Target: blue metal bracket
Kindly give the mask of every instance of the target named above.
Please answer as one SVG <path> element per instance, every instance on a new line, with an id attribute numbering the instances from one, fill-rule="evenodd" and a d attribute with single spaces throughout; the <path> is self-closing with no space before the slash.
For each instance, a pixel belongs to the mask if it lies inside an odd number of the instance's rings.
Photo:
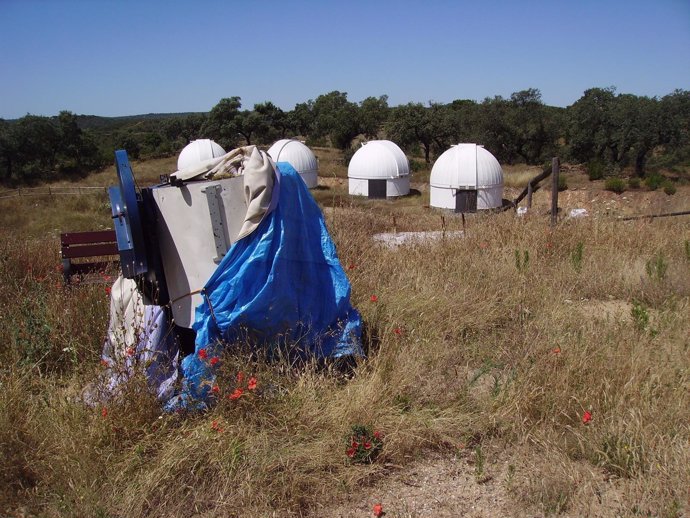
<path id="1" fill-rule="evenodd" d="M 112 209 L 112 214 L 122 266 L 123 275 L 128 278 L 133 278 L 148 271 L 147 259 L 138 199 L 133 173 L 125 150 L 116 150 L 115 159 L 119 182 L 119 186 L 111 186 L 108 191 Z"/>

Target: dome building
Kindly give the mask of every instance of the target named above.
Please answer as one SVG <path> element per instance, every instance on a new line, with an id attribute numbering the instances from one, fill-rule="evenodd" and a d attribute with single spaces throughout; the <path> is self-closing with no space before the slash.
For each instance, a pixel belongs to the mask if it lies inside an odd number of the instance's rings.
<path id="1" fill-rule="evenodd" d="M 401 149 L 393 142 L 386 140 L 374 140 L 363 144 L 351 158 L 348 169 L 349 187 L 349 195 L 366 196 L 370 198 L 382 198 L 403 196 L 409 194 L 410 186 L 409 178 L 410 170 L 407 158 Z"/>
<path id="2" fill-rule="evenodd" d="M 220 157 L 226 154 L 225 150 L 218 144 L 214 141 L 209 139 L 197 139 L 186 145 L 180 153 L 178 157 L 177 166 L 178 170 L 183 170 L 187 168 L 195 166 L 207 160 Z"/>
<path id="3" fill-rule="evenodd" d="M 443 208 L 465 213 L 494 208 L 502 207 L 503 183 L 503 171 L 497 159 L 481 145 L 466 143 L 454 145 L 443 153 L 436 161 L 432 169 L 430 179 L 430 206 Z"/>
<path id="4" fill-rule="evenodd" d="M 314 154 L 306 145 L 299 141 L 294 139 L 281 139 L 276 142 L 269 148 L 267 152 L 274 162 L 288 162 L 299 174 L 309 189 L 313 188 L 318 185 L 318 161 Z"/>

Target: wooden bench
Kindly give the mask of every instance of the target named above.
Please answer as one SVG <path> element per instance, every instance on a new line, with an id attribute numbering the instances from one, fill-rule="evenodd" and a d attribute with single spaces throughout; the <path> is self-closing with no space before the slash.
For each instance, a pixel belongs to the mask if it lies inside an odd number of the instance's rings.
<path id="1" fill-rule="evenodd" d="M 73 276 L 77 275 L 80 280 L 85 276 L 96 273 L 102 274 L 115 265 L 119 264 L 119 254 L 115 230 L 103 230 L 101 231 L 73 232 L 61 233 L 60 237 L 61 243 L 61 253 L 64 282 L 69 285 Z M 73 259 L 91 259 L 86 261 L 73 262 Z"/>

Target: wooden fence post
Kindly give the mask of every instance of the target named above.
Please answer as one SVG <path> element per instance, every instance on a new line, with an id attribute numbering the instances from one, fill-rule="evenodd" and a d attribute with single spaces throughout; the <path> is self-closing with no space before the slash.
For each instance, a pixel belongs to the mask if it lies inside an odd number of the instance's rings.
<path id="1" fill-rule="evenodd" d="M 555 156 L 552 160 L 552 195 L 551 218 L 551 224 L 552 226 L 556 225 L 557 221 L 558 213 L 558 184 L 560 165 L 559 158 Z"/>
<path id="2" fill-rule="evenodd" d="M 530 181 L 527 186 L 527 208 L 531 209 L 532 205 L 532 200 L 533 188 L 532 184 L 530 179 Z"/>

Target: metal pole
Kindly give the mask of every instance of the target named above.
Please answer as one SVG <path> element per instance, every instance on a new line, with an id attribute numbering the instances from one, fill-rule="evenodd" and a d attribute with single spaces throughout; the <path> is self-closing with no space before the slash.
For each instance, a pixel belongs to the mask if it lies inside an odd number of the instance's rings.
<path id="1" fill-rule="evenodd" d="M 553 157 L 552 160 L 552 195 L 551 218 L 551 225 L 555 226 L 557 222 L 558 210 L 558 191 L 559 167 L 560 163 L 558 157 Z"/>

